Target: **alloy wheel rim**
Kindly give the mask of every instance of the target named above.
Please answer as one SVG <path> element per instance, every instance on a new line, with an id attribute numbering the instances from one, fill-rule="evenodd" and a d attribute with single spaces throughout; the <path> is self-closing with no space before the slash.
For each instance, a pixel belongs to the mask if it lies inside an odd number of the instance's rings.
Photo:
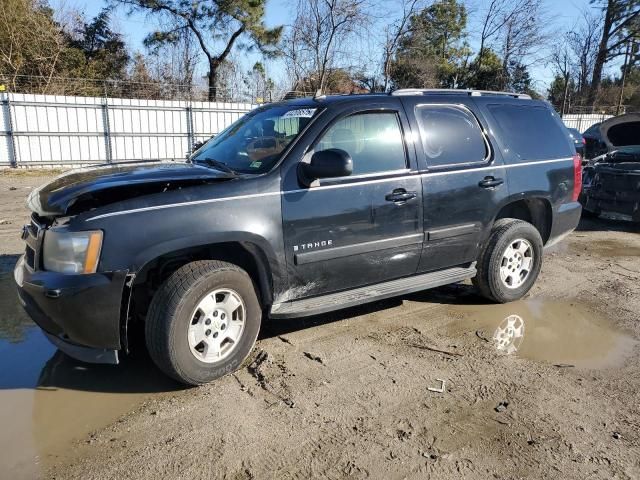
<path id="1" fill-rule="evenodd" d="M 217 363 L 222 361 L 230 355 L 237 347 L 245 328 L 246 308 L 242 297 L 233 290 L 224 288 L 211 291 L 202 298 L 193 311 L 188 325 L 187 334 L 190 351 L 195 358 L 204 363 Z"/>
<path id="2" fill-rule="evenodd" d="M 500 265 L 500 278 L 504 286 L 510 289 L 516 289 L 523 285 L 530 275 L 534 262 L 534 252 L 531 243 L 525 239 L 516 239 L 508 245 L 503 254 Z"/>

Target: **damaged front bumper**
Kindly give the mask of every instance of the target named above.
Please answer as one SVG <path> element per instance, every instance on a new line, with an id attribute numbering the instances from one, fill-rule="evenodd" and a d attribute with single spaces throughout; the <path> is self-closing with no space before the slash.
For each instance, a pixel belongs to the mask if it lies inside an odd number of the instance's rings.
<path id="1" fill-rule="evenodd" d="M 117 272 L 75 275 L 33 270 L 27 264 L 22 255 L 14 270 L 14 277 L 20 302 L 28 314 L 43 331 L 56 347 L 73 358 L 90 363 L 118 363 L 118 351 L 121 347 L 120 337 L 122 294 L 127 272 Z"/>
<path id="2" fill-rule="evenodd" d="M 585 210 L 598 214 L 605 212 L 619 214 L 629 217 L 633 221 L 640 221 L 640 164 L 612 166 L 597 165 L 589 170 L 585 171 L 581 200 Z"/>

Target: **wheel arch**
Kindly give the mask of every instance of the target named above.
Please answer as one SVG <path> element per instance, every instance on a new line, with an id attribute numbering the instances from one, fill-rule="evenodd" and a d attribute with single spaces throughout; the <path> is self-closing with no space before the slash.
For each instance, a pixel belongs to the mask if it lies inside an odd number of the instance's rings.
<path id="1" fill-rule="evenodd" d="M 217 260 L 232 263 L 247 271 L 256 286 L 258 298 L 263 308 L 273 303 L 274 286 L 278 281 L 277 274 L 272 267 L 274 259 L 266 249 L 252 238 L 226 239 L 213 242 L 184 245 L 179 248 L 157 247 L 148 251 L 140 268 L 130 275 L 126 286 L 123 301 L 121 321 L 121 343 L 127 351 L 130 343 L 130 323 L 141 323 L 155 292 L 170 275 L 185 264 L 199 260 Z"/>
<path id="2" fill-rule="evenodd" d="M 500 209 L 494 218 L 494 222 L 503 218 L 513 218 L 525 221 L 533 225 L 539 232 L 545 245 L 550 238 L 552 226 L 553 213 L 552 204 L 548 198 L 540 196 L 533 196 L 524 198 L 513 198 L 507 201 Z"/>

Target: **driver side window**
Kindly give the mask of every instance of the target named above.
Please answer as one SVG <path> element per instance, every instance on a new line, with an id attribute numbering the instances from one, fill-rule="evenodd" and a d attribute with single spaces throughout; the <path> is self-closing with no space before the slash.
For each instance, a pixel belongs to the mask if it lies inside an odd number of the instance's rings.
<path id="1" fill-rule="evenodd" d="M 353 161 L 353 175 L 358 175 L 405 169 L 407 165 L 406 155 L 398 115 L 394 112 L 374 112 L 357 114 L 340 119 L 327 130 L 317 144 L 314 150 L 316 152 L 332 148 L 344 150 L 350 155 Z"/>

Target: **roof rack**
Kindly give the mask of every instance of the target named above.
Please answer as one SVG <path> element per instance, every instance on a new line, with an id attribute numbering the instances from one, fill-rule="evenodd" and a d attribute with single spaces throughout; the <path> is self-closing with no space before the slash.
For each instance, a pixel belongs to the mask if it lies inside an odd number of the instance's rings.
<path id="1" fill-rule="evenodd" d="M 530 95 L 510 92 L 491 91 L 468 89 L 420 89 L 408 88 L 406 89 L 401 89 L 391 92 L 391 95 L 396 96 L 410 95 L 449 94 L 453 94 L 475 96 L 505 96 L 522 99 L 531 99 Z"/>

